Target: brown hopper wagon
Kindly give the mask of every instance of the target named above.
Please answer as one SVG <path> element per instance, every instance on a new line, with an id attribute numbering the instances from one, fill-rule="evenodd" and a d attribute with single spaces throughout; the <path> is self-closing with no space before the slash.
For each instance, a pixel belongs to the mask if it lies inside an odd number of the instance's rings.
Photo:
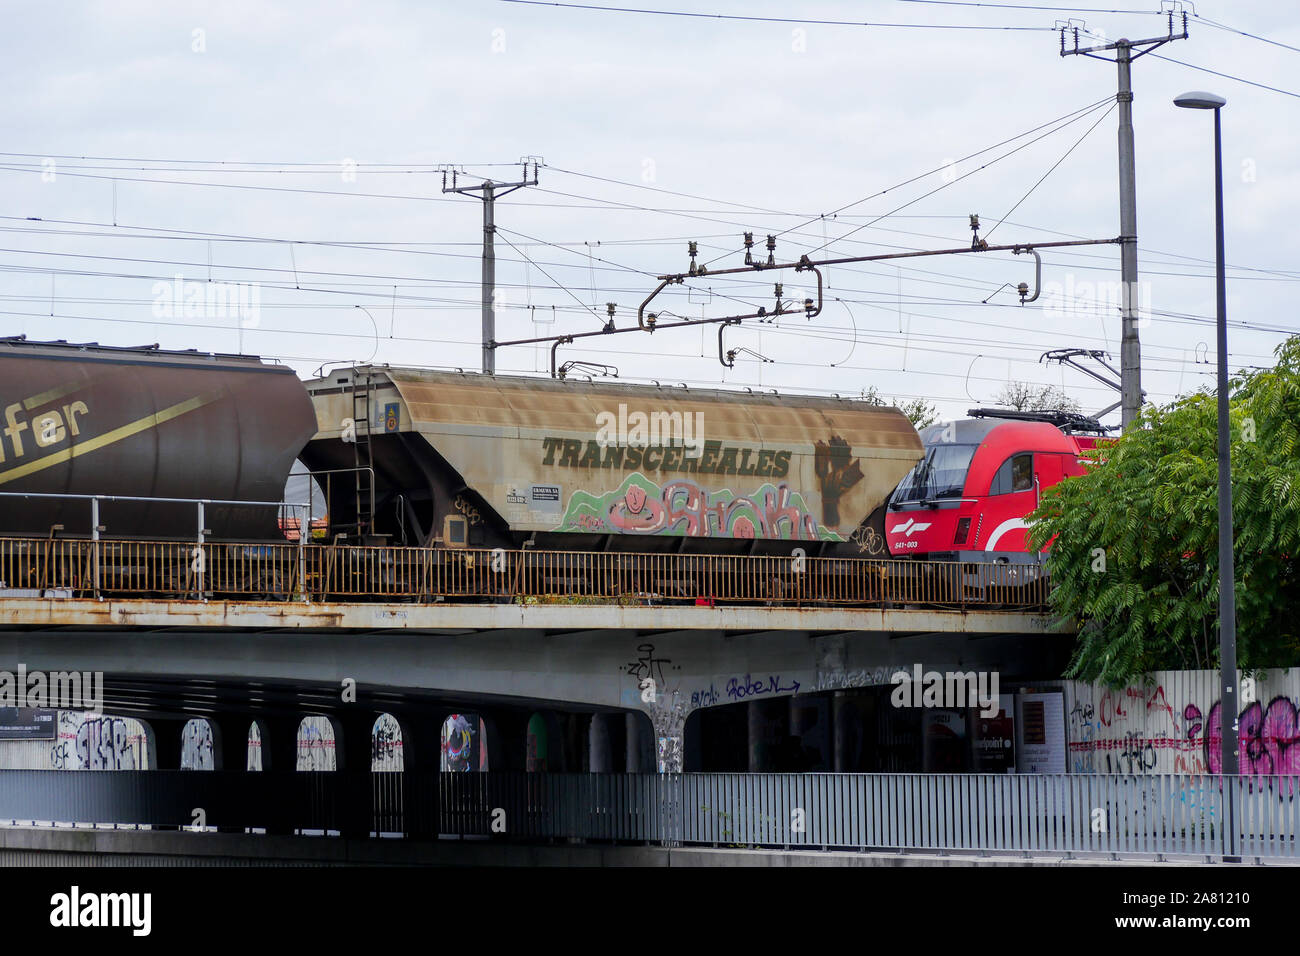
<path id="1" fill-rule="evenodd" d="M 454 548 L 519 548 L 593 551 L 785 554 L 800 546 L 808 556 L 884 556 L 882 505 L 923 454 L 919 435 L 901 411 L 843 399 L 501 376 L 374 366 L 342 369 L 307 384 L 317 415 L 317 433 L 300 456 L 327 492 L 331 532 L 389 543 Z"/>

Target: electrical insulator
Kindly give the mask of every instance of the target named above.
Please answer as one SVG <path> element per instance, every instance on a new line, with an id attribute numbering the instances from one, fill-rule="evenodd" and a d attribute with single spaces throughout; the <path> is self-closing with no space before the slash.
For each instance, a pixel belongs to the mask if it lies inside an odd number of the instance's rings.
<path id="1" fill-rule="evenodd" d="M 745 266 L 753 265 L 752 253 L 753 241 L 753 232 L 744 232 Z"/>
<path id="2" fill-rule="evenodd" d="M 697 253 L 697 241 L 688 241 L 688 253 L 690 257 L 690 266 L 688 272 L 689 275 L 693 276 L 697 274 L 697 268 L 695 260 Z"/>
<path id="3" fill-rule="evenodd" d="M 768 235 L 766 241 L 766 247 L 769 253 L 767 265 L 770 266 L 775 266 L 774 252 L 776 247 L 776 240 L 774 235 Z"/>
<path id="4" fill-rule="evenodd" d="M 804 305 L 805 312 L 811 317 L 811 315 L 814 310 L 814 300 L 810 298 L 805 298 Z"/>
<path id="5" fill-rule="evenodd" d="M 1021 303 L 1023 305 L 1028 297 L 1029 293 L 1029 288 L 1027 284 L 1028 283 L 1020 282 L 1017 288 Z"/>

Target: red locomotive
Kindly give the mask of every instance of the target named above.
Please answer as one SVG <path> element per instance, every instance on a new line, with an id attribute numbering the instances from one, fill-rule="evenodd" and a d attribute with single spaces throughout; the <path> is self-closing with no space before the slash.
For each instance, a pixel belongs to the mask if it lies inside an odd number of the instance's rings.
<path id="1" fill-rule="evenodd" d="M 1095 419 L 1069 412 L 1021 412 L 998 409 L 971 409 L 968 419 L 931 426 L 921 431 L 925 456 L 897 487 L 889 501 L 885 519 L 886 539 L 891 557 L 1041 565 L 1044 555 L 1028 550 L 1026 517 L 1037 507 L 1043 490 L 1085 470 L 1087 454 L 1103 441 L 1106 429 Z"/>

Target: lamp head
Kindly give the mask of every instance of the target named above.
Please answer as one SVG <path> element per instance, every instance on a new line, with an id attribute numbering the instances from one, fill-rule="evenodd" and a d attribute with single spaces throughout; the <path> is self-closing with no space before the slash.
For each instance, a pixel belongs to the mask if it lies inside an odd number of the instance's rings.
<path id="1" fill-rule="evenodd" d="M 1180 95 L 1174 99 L 1174 104 L 1179 107 L 1197 109 L 1218 109 L 1226 105 L 1226 100 L 1222 97 L 1212 93 L 1201 91 L 1192 91 Z"/>

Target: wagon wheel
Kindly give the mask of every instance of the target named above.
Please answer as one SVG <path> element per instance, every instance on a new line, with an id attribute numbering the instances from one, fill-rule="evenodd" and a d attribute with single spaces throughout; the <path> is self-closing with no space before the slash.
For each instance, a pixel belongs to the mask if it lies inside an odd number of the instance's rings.
<path id="1" fill-rule="evenodd" d="M 254 590 L 263 600 L 286 602 L 290 601 L 294 595 L 294 575 L 282 569 L 276 568 L 259 571 L 255 578 L 256 584 Z"/>

